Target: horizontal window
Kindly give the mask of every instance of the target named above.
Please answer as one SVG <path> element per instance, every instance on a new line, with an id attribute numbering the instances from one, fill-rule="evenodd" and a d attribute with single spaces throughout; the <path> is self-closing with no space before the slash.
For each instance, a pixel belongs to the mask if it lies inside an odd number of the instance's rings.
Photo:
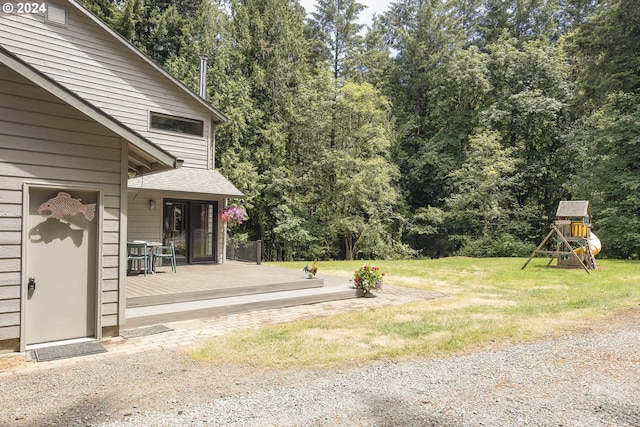
<path id="1" fill-rule="evenodd" d="M 151 112 L 151 121 L 150 125 L 152 129 L 156 129 L 184 134 L 200 136 L 204 135 L 203 128 L 204 130 L 204 125 L 203 121 L 179 117 L 162 114 Z"/>

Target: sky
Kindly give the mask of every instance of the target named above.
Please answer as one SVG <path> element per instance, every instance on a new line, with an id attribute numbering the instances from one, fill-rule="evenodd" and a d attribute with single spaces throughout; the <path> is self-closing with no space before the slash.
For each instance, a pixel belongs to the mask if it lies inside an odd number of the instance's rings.
<path id="1" fill-rule="evenodd" d="M 357 1 L 367 7 L 360 13 L 359 18 L 360 16 L 359 23 L 365 25 L 370 25 L 374 14 L 381 14 L 387 10 L 392 1 L 390 0 L 359 0 Z M 306 10 L 308 14 L 315 11 L 316 0 L 299 0 L 302 5 Z"/>

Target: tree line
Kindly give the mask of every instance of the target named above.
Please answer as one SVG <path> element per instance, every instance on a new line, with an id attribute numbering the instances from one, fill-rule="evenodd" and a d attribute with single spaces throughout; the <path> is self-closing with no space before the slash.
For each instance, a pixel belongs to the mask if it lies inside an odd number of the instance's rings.
<path id="1" fill-rule="evenodd" d="M 603 244 L 603 256 L 638 259 L 640 253 L 640 0 L 397 0 L 367 28 L 356 22 L 365 7 L 354 0 L 319 0 L 309 17 L 297 0 L 83 0 L 86 6 L 157 62 L 197 92 L 201 55 L 208 55 L 208 100 L 231 119 L 216 133 L 216 167 L 248 196 L 241 202 L 251 218 L 233 232 L 239 237 L 262 240 L 266 259 L 333 259 L 528 255 L 547 232 L 560 200 L 590 200 L 595 231 Z"/>

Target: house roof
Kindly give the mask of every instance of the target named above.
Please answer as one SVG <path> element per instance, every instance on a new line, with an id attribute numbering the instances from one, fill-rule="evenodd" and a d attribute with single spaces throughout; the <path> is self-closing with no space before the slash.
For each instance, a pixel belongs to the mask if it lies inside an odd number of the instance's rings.
<path id="1" fill-rule="evenodd" d="M 583 201 L 580 200 L 576 201 L 561 201 L 559 204 L 556 215 L 558 217 L 580 217 L 589 216 L 590 212 L 589 201 Z"/>
<path id="2" fill-rule="evenodd" d="M 223 196 L 233 198 L 243 198 L 246 196 L 216 170 L 199 169 L 189 168 L 184 168 L 177 169 L 149 175 L 143 175 L 128 180 L 128 187 L 130 191 L 143 190 L 158 190 L 185 193 L 183 192 L 205 195 Z"/>
<path id="3" fill-rule="evenodd" d="M 0 46 L 0 62 L 22 76 L 66 103 L 110 130 L 129 142 L 129 150 L 128 154 L 130 167 L 137 169 L 141 166 L 145 166 L 149 171 L 157 171 L 180 167 L 182 161 L 120 122 L 45 75 Z"/>
<path id="4" fill-rule="evenodd" d="M 221 124 L 230 121 L 224 114 L 210 104 L 204 99 L 172 75 L 146 55 L 125 38 L 110 27 L 81 4 L 74 0 L 68 0 L 72 5 L 119 41 L 130 50 L 186 92 L 199 103 L 211 112 L 216 124 Z"/>

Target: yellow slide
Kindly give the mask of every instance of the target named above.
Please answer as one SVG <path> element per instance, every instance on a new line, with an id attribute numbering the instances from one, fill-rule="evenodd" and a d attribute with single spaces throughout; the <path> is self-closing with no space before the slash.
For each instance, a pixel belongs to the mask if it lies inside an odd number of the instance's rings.
<path id="1" fill-rule="evenodd" d="M 592 232 L 591 232 L 588 240 L 590 247 L 591 251 L 595 257 L 601 250 L 601 243 L 598 237 Z M 577 254 L 584 254 L 586 251 L 584 247 L 580 247 L 582 248 L 577 248 L 574 252 Z"/>

